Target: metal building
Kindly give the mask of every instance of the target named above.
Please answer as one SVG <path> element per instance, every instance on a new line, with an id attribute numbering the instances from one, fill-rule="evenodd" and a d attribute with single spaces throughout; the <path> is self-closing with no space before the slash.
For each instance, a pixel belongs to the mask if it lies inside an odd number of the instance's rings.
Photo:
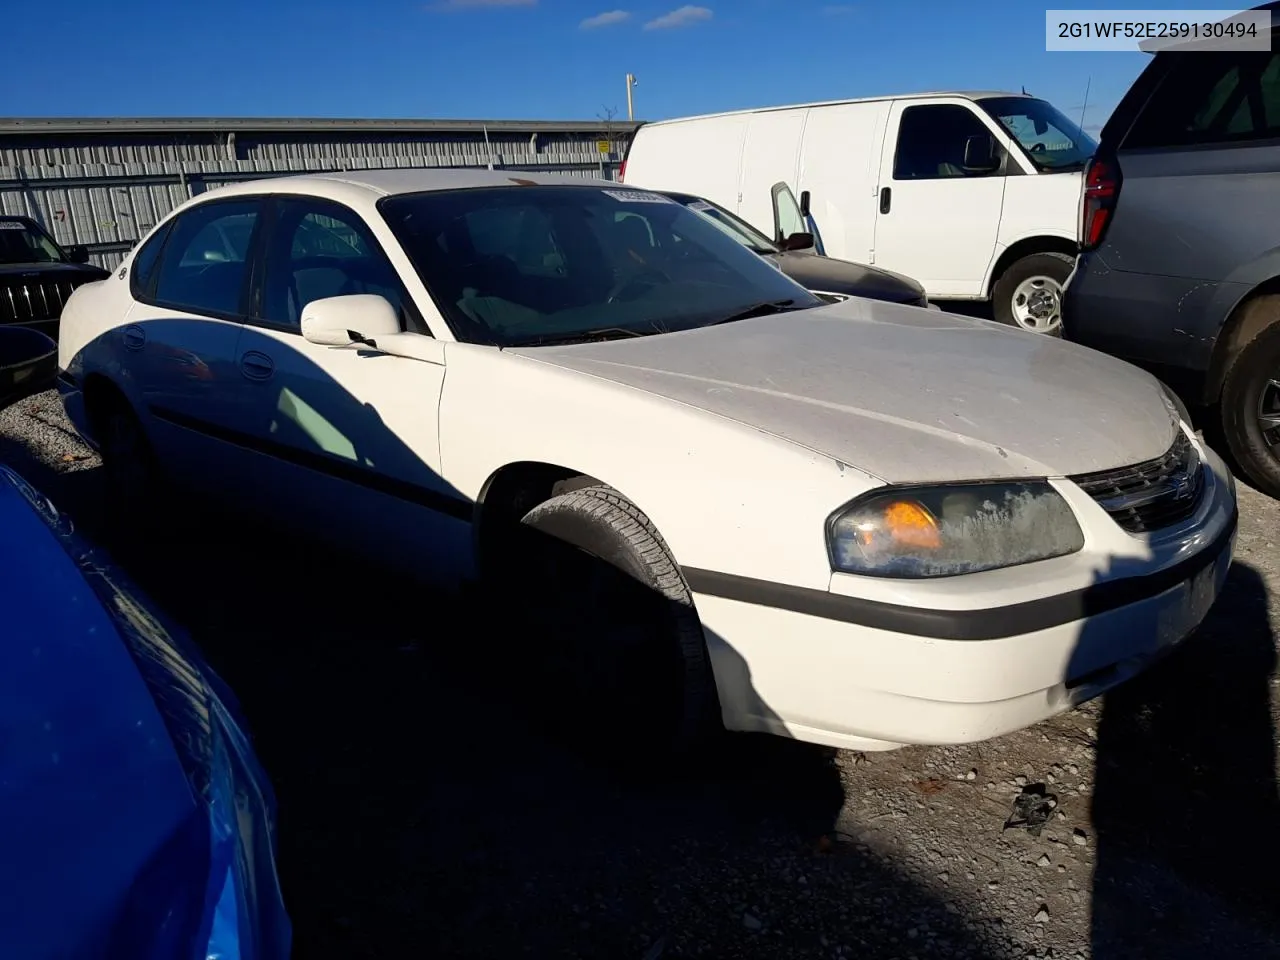
<path id="1" fill-rule="evenodd" d="M 627 122 L 581 122 L 442 120 L 128 118 L 124 119 L 0 119 L 0 213 L 31 216 L 46 227 L 60 244 L 86 244 L 93 261 L 110 269 L 162 217 L 191 196 L 227 183 L 273 175 L 366 168 L 487 166 L 614 178 L 635 125 Z"/>

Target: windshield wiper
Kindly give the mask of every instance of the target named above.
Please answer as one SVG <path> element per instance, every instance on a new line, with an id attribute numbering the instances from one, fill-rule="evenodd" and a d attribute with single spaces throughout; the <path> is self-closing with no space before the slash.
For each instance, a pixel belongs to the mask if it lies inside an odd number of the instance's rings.
<path id="1" fill-rule="evenodd" d="M 517 345 L 524 346 L 560 345 L 587 342 L 614 340 L 648 335 L 648 331 L 637 330 L 629 328 L 615 327 L 609 327 L 582 331 L 557 336 L 537 338 Z"/>
<path id="2" fill-rule="evenodd" d="M 795 307 L 796 299 L 790 298 L 782 300 L 760 302 L 749 306 L 728 316 L 712 321 L 704 326 L 717 325 L 797 310 L 806 307 Z"/>

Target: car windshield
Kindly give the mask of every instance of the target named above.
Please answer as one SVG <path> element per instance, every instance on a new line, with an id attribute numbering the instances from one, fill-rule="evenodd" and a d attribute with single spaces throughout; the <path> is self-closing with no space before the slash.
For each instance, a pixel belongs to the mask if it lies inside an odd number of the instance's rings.
<path id="1" fill-rule="evenodd" d="M 1057 172 L 1081 169 L 1096 151 L 1097 143 L 1077 125 L 1048 102 L 1028 97 L 999 97 L 979 100 L 979 105 L 1001 125 L 1026 150 L 1032 161 L 1042 172 Z"/>
<path id="2" fill-rule="evenodd" d="M 678 198 L 687 208 L 703 215 L 733 239 L 760 255 L 775 254 L 782 251 L 764 235 L 739 218 L 705 200 L 698 198 L 687 198 L 683 197 Z"/>
<path id="3" fill-rule="evenodd" d="M 45 234 L 31 223 L 25 220 L 12 218 L 0 218 L 0 264 L 10 264 L 64 262 L 63 254 L 56 244 Z"/>
<path id="4" fill-rule="evenodd" d="M 460 340 L 510 346 L 529 346 L 671 332 L 780 311 L 820 306 L 821 302 L 707 217 L 665 196 L 633 189 L 561 185 L 530 185 L 431 192 L 385 198 L 379 207 L 453 331 Z"/>

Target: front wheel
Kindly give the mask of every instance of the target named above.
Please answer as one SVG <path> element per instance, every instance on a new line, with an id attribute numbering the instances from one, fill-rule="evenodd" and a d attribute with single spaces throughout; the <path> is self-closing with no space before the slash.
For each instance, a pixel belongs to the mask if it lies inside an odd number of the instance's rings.
<path id="1" fill-rule="evenodd" d="M 610 487 L 597 485 L 562 493 L 533 508 L 523 517 L 517 549 L 498 562 L 515 564 L 505 577 L 527 632 L 522 641 L 526 683 L 535 683 L 569 737 L 591 747 L 618 748 L 669 757 L 687 754 L 715 732 L 719 714 L 706 642 L 687 584 L 657 530 L 641 510 Z"/>
<path id="2" fill-rule="evenodd" d="M 1074 258 L 1064 254 L 1047 252 L 1033 254 L 1017 260 L 1004 271 L 993 289 L 993 316 L 998 322 L 1032 332 L 1058 337 L 1062 337 L 1062 317 L 1063 287 L 1073 268 Z"/>
<path id="3" fill-rule="evenodd" d="M 1220 408 L 1224 437 L 1235 460 L 1247 478 L 1259 489 L 1270 496 L 1280 498 L 1280 297 L 1265 297 L 1251 305 L 1251 309 L 1268 310 L 1275 316 L 1274 324 L 1245 345 L 1231 366 L 1224 382 Z"/>

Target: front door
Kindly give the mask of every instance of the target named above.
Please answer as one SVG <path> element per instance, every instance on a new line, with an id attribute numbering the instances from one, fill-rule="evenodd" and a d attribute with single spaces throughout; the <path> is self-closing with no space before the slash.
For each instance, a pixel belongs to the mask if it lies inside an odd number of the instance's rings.
<path id="1" fill-rule="evenodd" d="M 260 501 L 282 520 L 382 561 L 447 584 L 470 574 L 471 504 L 440 477 L 438 411 L 445 374 L 443 345 L 420 333 L 436 350 L 435 362 L 391 356 L 363 346 L 331 347 L 306 342 L 300 331 L 301 308 L 315 300 L 350 294 L 379 294 L 403 310 L 407 299 L 394 269 L 361 219 L 347 208 L 316 198 L 277 198 L 271 228 L 265 244 L 262 290 L 238 344 L 239 388 L 247 399 L 241 429 L 259 457 Z"/>
<path id="2" fill-rule="evenodd" d="M 874 264 L 912 277 L 924 285 L 930 297 L 981 297 L 986 272 L 994 257 L 1003 206 L 1007 139 L 965 102 L 921 104 L 911 100 L 894 102 L 882 158 L 874 246 Z M 995 170 L 966 166 L 966 144 L 972 137 L 992 137 L 1000 167 Z"/>

